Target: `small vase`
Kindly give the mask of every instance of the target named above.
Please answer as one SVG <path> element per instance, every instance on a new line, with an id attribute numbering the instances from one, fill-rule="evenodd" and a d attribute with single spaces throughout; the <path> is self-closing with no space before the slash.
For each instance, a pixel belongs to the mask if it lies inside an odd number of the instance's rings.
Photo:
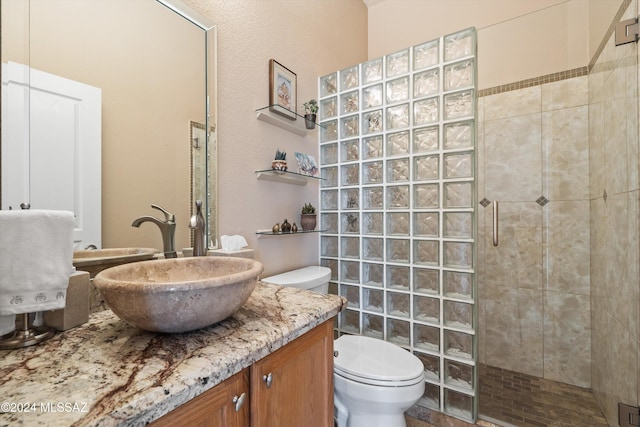
<path id="1" fill-rule="evenodd" d="M 306 114 L 304 115 L 305 119 L 305 125 L 307 129 L 314 129 L 316 124 L 316 114 Z"/>
<path id="2" fill-rule="evenodd" d="M 287 161 L 278 160 L 274 160 L 273 162 L 272 160 L 272 170 L 281 171 L 286 171 L 287 169 Z"/>
<path id="3" fill-rule="evenodd" d="M 317 214 L 301 214 L 301 218 L 300 223 L 301 226 L 303 231 L 313 231 L 316 227 L 317 218 Z"/>

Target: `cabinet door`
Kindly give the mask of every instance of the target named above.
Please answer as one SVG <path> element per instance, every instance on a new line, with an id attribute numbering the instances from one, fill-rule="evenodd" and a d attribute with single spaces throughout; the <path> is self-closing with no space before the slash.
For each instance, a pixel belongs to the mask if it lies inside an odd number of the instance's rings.
<path id="1" fill-rule="evenodd" d="M 152 423 L 152 427 L 173 427 L 178 426 L 201 427 L 249 427 L 249 389 L 248 385 L 249 373 L 247 368 L 245 370 L 229 378 L 222 383 L 205 392 L 187 403 L 179 407 Z M 236 403 L 233 399 L 238 399 L 244 394 L 243 403 L 238 405 L 238 411 L 236 411 Z"/>
<path id="2" fill-rule="evenodd" d="M 251 367 L 251 427 L 292 427 L 296 426 L 313 427 L 333 427 L 333 321 L 329 320 L 256 363 Z"/>

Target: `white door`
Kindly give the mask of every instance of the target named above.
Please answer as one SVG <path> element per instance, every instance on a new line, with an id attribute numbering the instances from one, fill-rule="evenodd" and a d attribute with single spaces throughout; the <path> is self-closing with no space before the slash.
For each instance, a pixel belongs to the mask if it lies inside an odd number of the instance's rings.
<path id="1" fill-rule="evenodd" d="M 19 63 L 2 64 L 2 209 L 19 209 L 22 202 L 28 202 L 33 209 L 45 209 L 68 210 L 75 213 L 76 219 L 74 238 L 75 249 L 79 249 L 91 244 L 101 247 L 101 89 L 30 68 Z"/>

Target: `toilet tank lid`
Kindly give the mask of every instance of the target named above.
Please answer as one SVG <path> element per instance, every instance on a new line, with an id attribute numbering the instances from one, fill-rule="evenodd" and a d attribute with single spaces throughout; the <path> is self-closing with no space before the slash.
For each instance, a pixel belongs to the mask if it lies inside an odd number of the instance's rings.
<path id="1" fill-rule="evenodd" d="M 269 277 L 261 279 L 262 282 L 303 289 L 309 289 L 328 283 L 331 276 L 331 271 L 328 267 L 318 266 L 309 266 Z"/>

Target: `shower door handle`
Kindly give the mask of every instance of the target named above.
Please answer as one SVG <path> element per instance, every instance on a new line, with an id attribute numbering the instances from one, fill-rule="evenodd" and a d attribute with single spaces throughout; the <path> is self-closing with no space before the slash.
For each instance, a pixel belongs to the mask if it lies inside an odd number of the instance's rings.
<path id="1" fill-rule="evenodd" d="M 493 207 L 493 246 L 497 247 L 499 244 L 499 229 L 498 231 L 499 225 L 499 205 L 498 201 L 494 200 L 492 203 Z"/>

